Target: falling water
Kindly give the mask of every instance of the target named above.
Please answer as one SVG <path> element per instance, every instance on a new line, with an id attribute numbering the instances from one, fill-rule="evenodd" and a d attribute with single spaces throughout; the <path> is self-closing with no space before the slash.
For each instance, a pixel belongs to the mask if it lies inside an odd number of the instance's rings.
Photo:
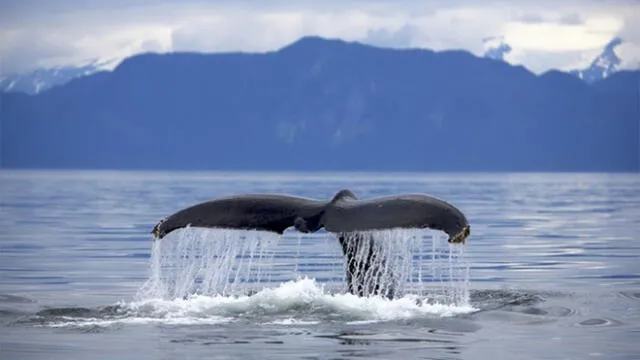
<path id="1" fill-rule="evenodd" d="M 327 262 L 327 269 L 345 284 L 348 265 L 335 239 L 329 239 L 326 247 L 320 247 L 324 255 L 330 255 L 309 265 L 303 261 L 318 255 L 305 253 L 308 242 L 319 240 L 314 238 L 302 240 L 302 236 L 284 237 L 269 232 L 190 228 L 154 243 L 151 256 L 150 277 L 138 293 L 138 298 L 184 298 L 193 294 L 226 296 L 252 293 L 271 286 L 274 274 L 279 275 L 281 281 L 293 280 L 300 277 L 301 273 L 309 272 L 305 267 L 318 265 L 320 261 Z M 450 244 L 443 238 L 423 230 L 411 229 L 394 229 L 348 234 L 351 238 L 370 239 L 374 241 L 361 241 L 353 261 L 365 261 L 367 254 L 375 254 L 370 260 L 375 272 L 352 274 L 365 286 L 370 288 L 379 287 L 383 295 L 392 292 L 397 297 L 410 294 L 418 296 L 428 302 L 453 305 L 463 305 L 468 303 L 468 268 L 464 256 L 464 246 Z M 294 261 L 280 262 L 286 249 Z M 314 234 L 332 238 L 332 234 Z M 283 239 L 290 240 L 291 244 L 284 245 Z"/>
<path id="2" fill-rule="evenodd" d="M 409 294 L 414 294 L 430 302 L 460 305 L 468 304 L 468 284 L 469 280 L 468 265 L 464 256 L 464 246 L 450 244 L 443 238 L 436 235 L 431 236 L 423 230 L 413 229 L 394 229 L 353 233 L 349 235 L 349 248 L 357 244 L 356 255 L 352 261 L 357 264 L 366 261 L 370 261 L 372 271 L 357 271 L 351 275 L 365 287 L 367 293 L 377 288 L 382 295 L 392 294 L 396 297 Z M 349 269 L 349 265 L 345 259 L 345 274 Z"/>
<path id="3" fill-rule="evenodd" d="M 156 297 L 170 299 L 187 297 L 194 294 L 213 295 L 233 295 L 255 291 L 261 282 L 268 282 L 269 270 L 280 236 L 268 232 L 215 229 L 211 230 L 189 228 L 180 232 L 177 238 L 154 241 L 151 257 L 151 276 L 138 293 L 138 298 L 149 298 Z"/>

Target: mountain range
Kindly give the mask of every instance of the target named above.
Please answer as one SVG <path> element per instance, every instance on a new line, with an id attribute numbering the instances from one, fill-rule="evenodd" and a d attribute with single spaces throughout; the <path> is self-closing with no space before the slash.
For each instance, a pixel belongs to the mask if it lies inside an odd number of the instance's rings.
<path id="1" fill-rule="evenodd" d="M 93 60 L 79 66 L 64 66 L 43 68 L 39 68 L 30 72 L 14 74 L 0 78 L 0 91 L 7 92 L 20 92 L 30 94 L 36 94 L 47 90 L 55 86 L 63 85 L 74 79 L 92 74 L 100 71 L 113 69 L 119 60 L 117 59 L 110 59 L 108 60 Z"/>
<path id="2" fill-rule="evenodd" d="M 600 54 L 591 62 L 590 66 L 585 69 L 579 70 L 573 70 L 568 72 L 587 82 L 590 83 L 603 79 L 618 71 L 621 61 L 615 52 L 615 48 L 622 43 L 622 39 L 616 37 L 605 46 L 601 54 Z"/>
<path id="3" fill-rule="evenodd" d="M 574 69 L 567 72 L 589 83 L 601 80 L 613 74 L 618 71 L 622 62 L 616 53 L 615 48 L 623 42 L 621 38 L 615 37 L 608 43 L 604 47 L 601 53 L 591 62 L 589 66 L 583 69 Z M 496 60 L 506 61 L 505 57 L 512 51 L 512 47 L 505 41 L 504 37 L 490 37 L 482 40 L 485 47 L 484 57 Z"/>
<path id="4" fill-rule="evenodd" d="M 9 92 L 21 92 L 29 94 L 36 94 L 56 86 L 62 85 L 74 79 L 105 70 L 111 70 L 123 59 L 110 59 L 106 60 L 93 60 L 79 66 L 66 66 L 46 68 L 39 68 L 30 72 L 14 74 L 0 78 L 0 91 Z M 617 71 L 621 62 L 614 49 L 623 42 L 620 38 L 614 38 L 604 48 L 601 54 L 597 56 L 587 68 L 571 70 L 568 72 L 590 83 L 599 80 L 603 79 Z M 503 36 L 484 38 L 482 43 L 485 47 L 484 57 L 496 60 L 506 61 L 505 56 L 512 51 L 512 47 L 505 41 Z"/>
<path id="5" fill-rule="evenodd" d="M 639 71 L 620 71 L 590 85 L 567 72 L 551 71 L 538 76 L 520 66 L 476 56 L 464 51 L 434 51 L 422 49 L 391 49 L 307 36 L 274 52 L 201 54 L 197 53 L 143 54 L 124 59 L 115 69 L 84 76 L 39 94 L 1 93 L 1 166 L 11 168 L 167 169 L 222 170 L 368 170 L 391 171 L 639 171 Z"/>

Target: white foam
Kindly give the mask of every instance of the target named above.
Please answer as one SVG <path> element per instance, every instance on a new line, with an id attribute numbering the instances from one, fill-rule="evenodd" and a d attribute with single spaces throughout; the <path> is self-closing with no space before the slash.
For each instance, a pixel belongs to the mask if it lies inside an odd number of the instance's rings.
<path id="1" fill-rule="evenodd" d="M 150 264 L 150 276 L 133 301 L 118 303 L 118 313 L 100 318 L 55 318 L 49 327 L 71 327 L 155 324 L 222 324 L 245 318 L 255 322 L 287 326 L 315 324 L 319 322 L 336 320 L 354 324 L 431 317 L 447 317 L 476 311 L 468 303 L 468 266 L 464 260 L 463 246 L 449 244 L 436 237 L 426 238 L 423 232 L 412 230 L 388 230 L 358 234 L 366 237 L 373 235 L 378 242 L 373 249 L 386 260 L 376 268 L 384 268 L 382 276 L 368 278 L 369 274 L 359 274 L 364 282 L 398 290 L 394 299 L 378 296 L 358 296 L 345 292 L 331 293 L 313 278 L 299 276 L 297 263 L 283 273 L 288 277 L 298 279 L 277 283 L 270 280 L 274 265 L 273 259 L 280 236 L 266 232 L 221 230 L 212 231 L 192 228 L 175 234 L 173 238 L 154 242 Z M 365 257 L 368 250 L 363 245 L 363 255 L 358 253 L 354 258 Z M 297 241 L 299 248 L 302 241 L 298 236 Z M 345 272 L 344 268 L 335 271 Z"/>
<path id="2" fill-rule="evenodd" d="M 378 296 L 361 297 L 351 294 L 331 294 L 313 279 L 304 278 L 299 280 L 285 282 L 274 288 L 266 288 L 251 296 L 244 295 L 240 296 L 218 295 L 213 296 L 195 295 L 185 299 L 150 299 L 119 304 L 122 314 L 107 319 L 66 317 L 45 326 L 58 327 L 72 327 L 159 324 L 184 325 L 199 324 L 225 324 L 243 318 L 269 324 L 286 325 L 308 325 L 331 319 L 340 319 L 350 323 L 366 323 L 404 319 L 410 319 L 434 317 L 448 317 L 475 311 L 472 306 L 441 303 L 426 303 L 414 294 L 392 300 Z"/>
<path id="3" fill-rule="evenodd" d="M 315 325 L 320 323 L 320 321 L 308 321 L 300 320 L 292 318 L 288 318 L 284 319 L 273 321 L 267 324 L 280 325 L 290 326 L 311 325 Z"/>
<path id="4" fill-rule="evenodd" d="M 201 318 L 178 317 L 176 318 L 160 318 L 138 317 L 133 317 L 113 319 L 85 318 L 62 317 L 59 321 L 38 326 L 42 327 L 65 328 L 70 327 L 74 328 L 97 327 L 109 327 L 121 325 L 145 325 L 152 324 L 175 325 L 214 325 L 228 323 L 234 320 L 230 318 L 215 317 Z"/>

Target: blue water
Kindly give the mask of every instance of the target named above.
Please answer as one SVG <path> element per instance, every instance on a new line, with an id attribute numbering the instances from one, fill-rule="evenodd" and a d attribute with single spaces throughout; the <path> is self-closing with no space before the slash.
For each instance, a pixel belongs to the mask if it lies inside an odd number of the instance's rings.
<path id="1" fill-rule="evenodd" d="M 640 177 L 636 174 L 321 174 L 2 171 L 0 175 L 0 359 L 236 359 L 430 358 L 435 359 L 639 359 L 640 351 Z M 215 288 L 189 289 L 174 297 L 160 290 L 169 280 L 187 289 L 196 272 L 212 273 L 214 253 L 222 251 L 221 237 L 239 235 L 187 230 L 154 245 L 149 232 L 158 220 L 183 207 L 219 196 L 241 193 L 284 193 L 326 199 L 342 188 L 350 188 L 361 198 L 397 193 L 421 192 L 440 197 L 458 206 L 468 216 L 473 231 L 465 247 L 447 245 L 437 232 L 427 232 L 415 253 L 421 276 L 412 278 L 419 291 L 395 300 L 358 298 L 343 292 L 342 260 L 336 240 L 326 233 L 303 236 L 291 230 L 279 238 L 257 233 L 249 242 L 270 248 L 251 264 L 261 266 L 260 280 L 251 272 L 235 294 L 218 296 Z M 210 252 L 198 262 L 183 255 L 191 245 Z M 397 248 L 409 234 L 399 232 L 394 240 Z M 152 281 L 161 271 L 163 279 Z"/>

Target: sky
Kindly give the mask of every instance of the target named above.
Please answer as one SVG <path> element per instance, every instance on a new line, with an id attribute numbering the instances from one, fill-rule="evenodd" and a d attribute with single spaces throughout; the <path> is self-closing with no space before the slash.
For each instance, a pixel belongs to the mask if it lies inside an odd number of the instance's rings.
<path id="1" fill-rule="evenodd" d="M 640 68 L 640 0 L 430 0 L 325 0 L 321 1 L 303 0 L 183 0 L 179 1 L 157 0 L 0 0 L 0 75 L 25 72 L 41 67 L 80 65 L 96 59 L 119 59 L 143 52 L 162 52 L 181 51 L 214 52 L 236 51 L 259 52 L 276 50 L 308 34 L 397 48 L 426 48 L 434 50 L 463 49 L 481 56 L 486 48 L 483 39 L 501 36 L 513 49 L 504 59 L 510 63 L 523 65 L 537 74 L 551 69 L 568 70 L 585 68 L 615 36 L 622 37 L 623 44 L 615 48 L 624 68 Z"/>

